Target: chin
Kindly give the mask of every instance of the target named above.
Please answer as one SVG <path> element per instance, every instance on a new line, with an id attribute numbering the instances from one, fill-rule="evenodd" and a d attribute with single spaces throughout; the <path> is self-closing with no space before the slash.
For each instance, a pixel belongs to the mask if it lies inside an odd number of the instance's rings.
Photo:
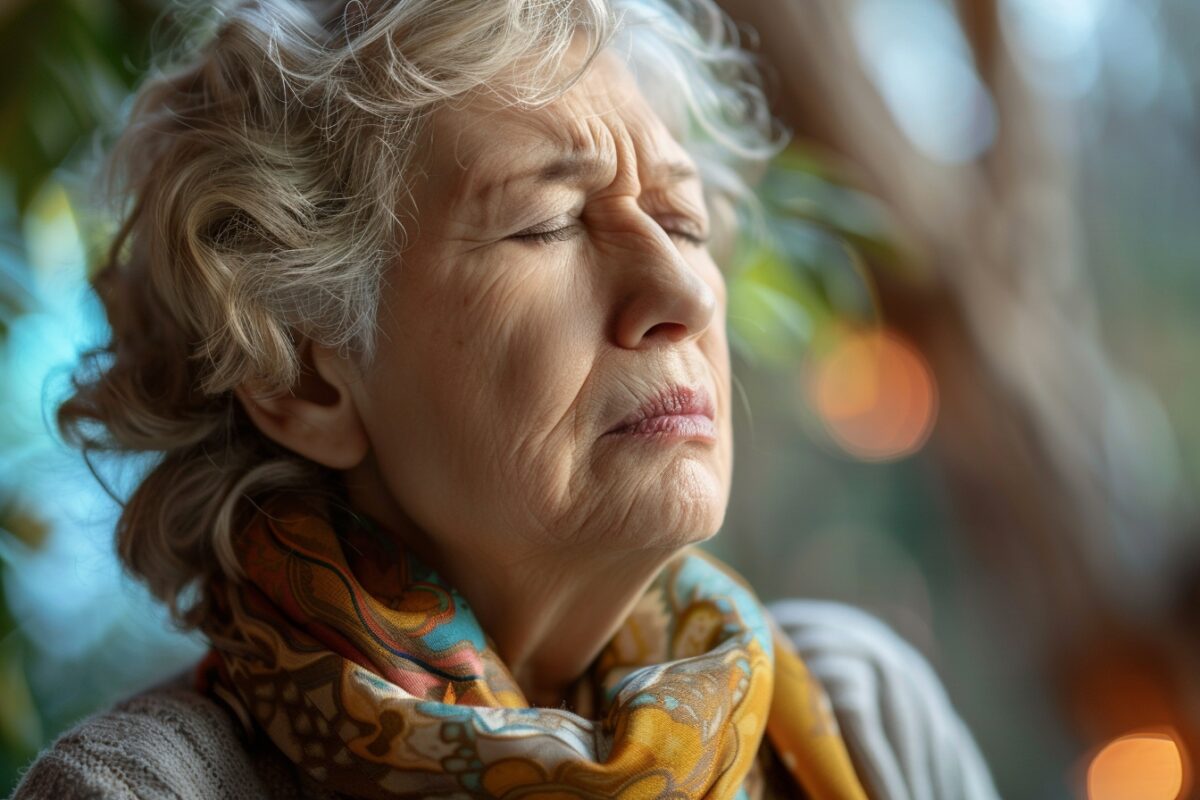
<path id="1" fill-rule="evenodd" d="M 691 459 L 683 459 L 661 474 L 652 496 L 645 498 L 645 506 L 653 521 L 647 520 L 646 529 L 658 531 L 661 545 L 670 548 L 678 548 L 704 541 L 715 535 L 722 526 L 728 503 L 729 489 L 728 479 L 710 462 Z"/>
<path id="2" fill-rule="evenodd" d="M 715 448 L 706 448 L 702 451 L 679 451 L 666 458 L 651 459 L 641 455 L 637 461 L 606 462 L 603 472 L 591 476 L 593 489 L 606 488 L 588 504 L 586 516 L 574 525 L 584 539 L 591 537 L 592 546 L 599 545 L 615 551 L 640 550 L 676 550 L 711 538 L 722 527 L 728 503 L 730 486 L 729 461 Z"/>

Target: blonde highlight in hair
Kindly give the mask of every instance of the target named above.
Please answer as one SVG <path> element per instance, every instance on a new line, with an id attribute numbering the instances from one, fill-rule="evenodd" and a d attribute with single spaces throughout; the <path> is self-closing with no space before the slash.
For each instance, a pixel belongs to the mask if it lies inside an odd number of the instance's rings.
<path id="1" fill-rule="evenodd" d="M 565 92 L 618 33 L 629 32 L 633 58 L 679 87 L 680 111 L 729 157 L 721 161 L 706 156 L 707 181 L 728 196 L 745 192 L 727 165 L 762 158 L 778 144 L 751 66 L 712 0 L 359 0 L 335 2 L 252 0 L 220 13 L 212 36 L 186 56 L 182 66 L 150 77 L 135 97 L 128 124 L 112 152 L 113 190 L 124 203 L 121 227 L 93 284 L 104 304 L 113 333 L 106 347 L 88 353 L 74 379 L 74 393 L 57 411 L 63 436 L 84 450 L 159 454 L 159 459 L 125 504 L 116 529 L 119 557 L 185 625 L 197 625 L 208 611 L 203 586 L 213 575 L 239 575 L 232 539 L 252 502 L 273 490 L 333 491 L 337 475 L 280 447 L 259 433 L 234 399 L 233 388 L 246 385 L 283 393 L 295 386 L 303 369 L 299 350 L 306 339 L 353 354 L 367 365 L 374 355 L 376 315 L 387 269 L 399 259 L 414 210 L 407 190 L 429 117 L 441 106 L 484 91 L 514 105 L 537 106 Z M 566 78 L 560 75 L 566 53 L 581 31 L 588 39 L 587 59 Z"/>

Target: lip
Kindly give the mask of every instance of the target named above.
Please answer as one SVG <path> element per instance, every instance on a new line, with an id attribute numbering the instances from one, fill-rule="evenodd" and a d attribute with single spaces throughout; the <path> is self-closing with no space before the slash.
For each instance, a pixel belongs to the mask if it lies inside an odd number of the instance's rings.
<path id="1" fill-rule="evenodd" d="M 716 433 L 714 421 L 715 411 L 710 395 L 703 386 L 691 387 L 678 384 L 668 386 L 646 400 L 641 405 L 606 432 L 605 436 L 620 434 L 648 438 L 672 438 L 703 439 L 715 441 Z"/>

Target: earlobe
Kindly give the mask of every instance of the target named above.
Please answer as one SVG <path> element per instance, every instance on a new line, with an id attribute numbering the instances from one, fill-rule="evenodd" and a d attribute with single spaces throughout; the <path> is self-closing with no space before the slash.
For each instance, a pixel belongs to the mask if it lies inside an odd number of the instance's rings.
<path id="1" fill-rule="evenodd" d="M 328 348 L 306 341 L 301 349 L 302 375 L 298 383 L 287 392 L 266 392 L 246 384 L 236 387 L 233 392 L 255 426 L 268 438 L 298 454 L 332 469 L 346 470 L 358 465 L 365 457 L 369 448 L 369 441 L 349 387 L 355 373 L 346 358 Z"/>

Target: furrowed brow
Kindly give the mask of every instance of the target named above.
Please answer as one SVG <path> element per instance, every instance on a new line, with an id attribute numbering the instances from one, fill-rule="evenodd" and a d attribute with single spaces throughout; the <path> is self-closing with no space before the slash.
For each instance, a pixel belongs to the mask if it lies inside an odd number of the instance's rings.
<path id="1" fill-rule="evenodd" d="M 593 155 L 576 153 L 555 156 L 534 166 L 505 174 L 486 174 L 492 171 L 485 168 L 483 175 L 469 176 L 459 195 L 460 202 L 483 202 L 513 186 L 529 182 L 540 184 L 580 184 L 609 170 L 610 164 Z M 474 176 L 478 182 L 471 180 Z"/>
<path id="2" fill-rule="evenodd" d="M 570 183 L 581 182 L 598 173 L 603 173 L 611 164 L 590 155 L 571 154 L 557 158 L 534 171 L 532 175 L 539 183 Z M 646 171 L 650 184 L 670 186 L 686 181 L 699 179 L 699 173 L 693 165 L 685 161 L 664 161 L 650 166 Z"/>
<path id="3" fill-rule="evenodd" d="M 573 153 L 558 156 L 529 170 L 488 183 L 481 187 L 480 195 L 484 195 L 505 184 L 523 182 L 529 180 L 544 184 L 576 184 L 585 182 L 594 177 L 608 172 L 612 165 L 612 161 L 589 154 Z M 700 178 L 696 168 L 686 161 L 668 161 L 653 165 L 646 171 L 652 183 L 670 185 Z"/>
<path id="4" fill-rule="evenodd" d="M 570 154 L 555 158 L 532 171 L 525 177 L 531 177 L 540 183 L 579 183 L 606 171 L 611 163 L 592 155 Z"/>
<path id="5" fill-rule="evenodd" d="M 670 161 L 654 165 L 647 171 L 653 184 L 673 185 L 691 180 L 699 180 L 700 176 L 697 170 L 692 164 L 681 161 Z"/>
<path id="6" fill-rule="evenodd" d="M 491 200 L 511 187 L 531 182 L 537 185 L 583 185 L 611 173 L 613 166 L 612 160 L 590 152 L 559 153 L 529 168 L 505 175 L 480 176 L 480 181 L 473 186 L 465 184 L 458 194 L 458 203 L 473 202 L 485 208 L 491 205 Z M 699 174 L 694 165 L 682 160 L 666 160 L 643 167 L 646 189 L 662 189 L 693 180 L 699 180 Z"/>

